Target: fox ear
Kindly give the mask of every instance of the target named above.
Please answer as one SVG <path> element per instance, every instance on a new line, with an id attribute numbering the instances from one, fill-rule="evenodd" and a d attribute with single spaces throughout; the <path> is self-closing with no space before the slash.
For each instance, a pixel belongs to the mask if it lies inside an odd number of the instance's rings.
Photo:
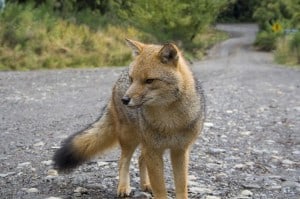
<path id="1" fill-rule="evenodd" d="M 177 47 L 174 44 L 168 43 L 164 45 L 159 52 L 159 55 L 161 62 L 165 64 L 170 63 L 176 64 L 178 60 L 179 56 L 178 58 L 178 51 Z"/>
<path id="2" fill-rule="evenodd" d="M 132 40 L 125 38 L 127 39 L 125 39 L 128 46 L 132 49 L 133 55 L 134 56 L 136 56 L 140 54 L 144 47 L 144 44 L 140 42 Z"/>

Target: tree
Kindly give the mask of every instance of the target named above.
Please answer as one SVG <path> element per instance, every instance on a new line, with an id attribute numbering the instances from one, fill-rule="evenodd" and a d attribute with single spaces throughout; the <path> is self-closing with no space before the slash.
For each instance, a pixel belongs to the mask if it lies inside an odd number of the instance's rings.
<path id="1" fill-rule="evenodd" d="M 195 35 L 203 30 L 213 22 L 220 11 L 226 6 L 229 1 L 227 0 L 163 0 L 165 1 L 155 0 L 150 1 L 144 0 L 136 1 L 132 0 L 128 2 L 127 9 L 121 9 L 119 12 L 119 16 L 138 28 L 143 30 L 156 36 L 159 41 L 169 41 L 167 40 L 189 42 L 194 39 Z"/>

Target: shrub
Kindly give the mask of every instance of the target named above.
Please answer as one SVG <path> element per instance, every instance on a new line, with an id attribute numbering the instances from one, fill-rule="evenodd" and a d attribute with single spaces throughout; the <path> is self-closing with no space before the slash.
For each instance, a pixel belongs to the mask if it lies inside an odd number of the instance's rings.
<path id="1" fill-rule="evenodd" d="M 260 31 L 257 36 L 256 40 L 256 44 L 259 49 L 268 51 L 276 49 L 276 46 L 282 48 L 277 52 L 281 52 L 284 45 L 286 49 L 286 46 L 281 38 L 278 37 L 284 37 L 283 33 L 284 29 L 294 29 L 300 27 L 299 20 L 300 7 L 299 0 L 269 0 L 267 1 L 260 1 L 259 4 L 254 13 L 253 16 L 259 25 Z M 280 41 L 280 44 L 276 45 L 276 40 Z"/>
<path id="2" fill-rule="evenodd" d="M 275 52 L 275 59 L 278 63 L 282 64 L 295 65 L 300 64 L 300 34 L 298 31 L 297 33 L 286 35 L 285 36 L 278 39 Z"/>
<path id="3" fill-rule="evenodd" d="M 213 22 L 220 11 L 228 2 L 228 0 L 216 0 L 212 1 L 206 0 L 194 0 L 190 1 L 184 0 L 154 0 L 150 1 L 144 0 L 136 1 L 130 5 L 129 5 L 127 10 L 119 10 L 119 16 L 123 19 L 127 21 L 132 25 L 143 31 L 154 35 L 157 40 L 161 42 L 172 41 L 183 44 L 183 47 L 189 47 L 198 33 L 204 30 Z"/>
<path id="4" fill-rule="evenodd" d="M 275 33 L 266 31 L 263 31 L 259 32 L 256 38 L 255 44 L 259 50 L 268 51 L 274 50 L 276 48 L 276 44 L 277 36 Z"/>
<path id="5" fill-rule="evenodd" d="M 108 25 L 104 26 L 98 24 L 97 29 L 95 23 L 92 28 L 83 24 L 76 24 L 76 14 L 73 20 L 62 18 L 44 4 L 37 8 L 32 4 L 8 4 L 5 10 L 0 16 L 0 70 L 30 70 L 42 68 L 88 67 L 111 66 L 125 65 L 131 58 L 131 52 L 125 44 L 124 38 L 128 37 L 137 39 L 141 37 L 146 38 L 151 37 L 134 28 Z M 100 16 L 95 13 L 93 20 Z"/>
<path id="6" fill-rule="evenodd" d="M 4 11 L 0 13 L 0 70 L 31 70 L 43 68 L 88 67 L 110 66 L 125 65 L 131 60 L 131 52 L 124 42 L 124 38 L 129 38 L 141 40 L 145 42 L 166 42 L 170 40 L 177 41 L 184 44 L 189 53 L 193 57 L 202 57 L 206 48 L 216 42 L 214 32 L 208 32 L 207 26 L 213 21 L 215 16 L 213 13 L 217 12 L 221 5 L 225 4 L 229 0 L 216 0 L 212 2 L 208 0 L 190 1 L 169 0 L 163 1 L 121 1 L 117 0 L 103 1 L 84 1 L 80 0 L 60 1 L 44 0 L 40 1 L 30 0 L 24 1 L 12 0 L 7 5 Z M 123 13 L 127 14 L 120 19 L 115 19 Z M 200 41 L 202 37 L 198 34 L 207 36 L 204 41 Z M 151 7 L 150 11 L 145 10 L 147 5 Z M 122 22 L 122 25 L 117 25 L 117 22 Z M 85 3 L 91 5 L 85 7 Z"/>
<path id="7" fill-rule="evenodd" d="M 300 32 L 296 32 L 298 33 L 295 33 L 289 43 L 289 47 L 291 50 L 293 54 L 294 52 L 296 59 L 297 57 L 297 63 L 300 64 Z"/>

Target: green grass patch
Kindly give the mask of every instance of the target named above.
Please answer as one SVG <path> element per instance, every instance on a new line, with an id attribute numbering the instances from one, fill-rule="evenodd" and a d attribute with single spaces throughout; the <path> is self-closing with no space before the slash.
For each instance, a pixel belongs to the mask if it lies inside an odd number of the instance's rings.
<path id="1" fill-rule="evenodd" d="M 300 67 L 300 34 L 298 31 L 298 33 L 290 35 L 289 35 L 279 38 L 276 44 L 276 49 L 274 53 L 276 62 L 280 63 L 281 64 L 285 64 L 291 66 L 295 66 Z"/>
<path id="2" fill-rule="evenodd" d="M 87 25 L 75 23 L 70 19 L 64 19 L 60 17 L 55 13 L 44 6 L 37 8 L 30 4 L 23 5 L 13 4 L 8 4 L 5 10 L 0 17 L 0 70 L 30 70 L 48 68 L 85 67 L 114 66 L 123 65 L 130 60 L 131 52 L 125 44 L 124 38 L 128 37 L 133 38 L 137 38 L 142 34 L 135 29 L 115 26 L 99 26 L 97 31 Z M 72 20 L 76 21 L 76 17 Z"/>
<path id="3" fill-rule="evenodd" d="M 29 3 L 23 4 L 8 3 L 4 11 L 0 15 L 0 70 L 26 70 L 47 69 L 70 68 L 89 67 L 112 66 L 123 66 L 129 63 L 131 59 L 131 51 L 126 45 L 124 39 L 129 38 L 140 40 L 146 42 L 153 42 L 158 43 L 156 38 L 133 27 L 116 25 L 113 21 L 97 12 L 86 9 L 77 12 L 69 13 L 63 15 L 54 9 L 44 4 L 37 6 Z M 189 58 L 202 58 L 206 49 L 213 44 L 224 38 L 224 34 L 210 29 L 196 36 L 188 47 L 186 51 Z"/>
<path id="4" fill-rule="evenodd" d="M 214 45 L 229 38 L 229 37 L 228 33 L 214 29 L 215 28 L 208 28 L 208 29 L 204 31 L 197 34 L 188 48 L 187 52 L 186 50 L 186 55 L 188 59 L 193 60 L 191 59 L 196 59 L 200 60 L 204 58 L 207 54 L 208 50 Z"/>

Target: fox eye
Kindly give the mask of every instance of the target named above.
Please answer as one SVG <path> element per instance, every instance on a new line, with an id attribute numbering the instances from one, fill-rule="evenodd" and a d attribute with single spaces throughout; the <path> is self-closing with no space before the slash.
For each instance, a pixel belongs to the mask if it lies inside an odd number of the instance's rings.
<path id="1" fill-rule="evenodd" d="M 150 84 L 155 80 L 153 79 L 146 79 L 145 82 L 146 84 Z"/>

